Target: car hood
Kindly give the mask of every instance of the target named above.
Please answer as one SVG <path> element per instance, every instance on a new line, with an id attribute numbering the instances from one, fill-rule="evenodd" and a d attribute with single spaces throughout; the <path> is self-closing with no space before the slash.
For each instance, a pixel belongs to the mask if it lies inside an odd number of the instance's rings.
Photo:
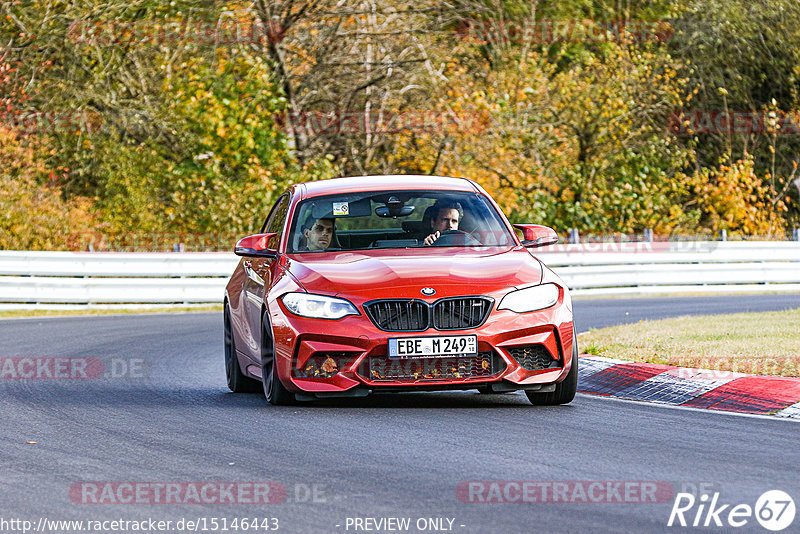
<path id="1" fill-rule="evenodd" d="M 288 269 L 307 291 L 336 295 L 353 295 L 367 298 L 406 297 L 410 289 L 417 298 L 422 287 L 433 287 L 436 291 L 436 298 L 452 295 L 475 294 L 486 294 L 495 290 L 534 285 L 540 283 L 542 278 L 542 265 L 523 247 L 481 250 L 426 249 L 422 251 L 398 250 L 364 251 L 346 251 L 321 254 L 305 254 L 289 256 Z"/>

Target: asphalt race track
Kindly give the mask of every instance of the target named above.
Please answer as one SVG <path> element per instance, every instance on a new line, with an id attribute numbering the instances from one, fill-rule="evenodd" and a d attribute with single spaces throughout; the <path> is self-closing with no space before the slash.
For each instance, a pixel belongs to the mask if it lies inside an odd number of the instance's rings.
<path id="1" fill-rule="evenodd" d="M 279 532 L 429 532 L 488 533 L 557 532 L 682 532 L 696 529 L 667 527 L 675 492 L 719 494 L 718 505 L 731 504 L 720 516 L 723 521 L 734 504 L 753 505 L 766 490 L 783 489 L 800 505 L 800 426 L 793 421 L 673 408 L 580 395 L 570 406 L 532 407 L 522 394 L 480 395 L 475 392 L 400 394 L 281 407 L 270 407 L 260 394 L 230 394 L 224 380 L 221 313 L 119 316 L 0 320 L 0 358 L 50 357 L 102 360 L 104 376 L 92 379 L 0 379 L 0 515 L 3 520 L 29 520 L 35 528 L 41 520 L 153 520 L 231 521 L 235 518 L 278 518 Z M 577 330 L 645 319 L 695 313 L 778 310 L 800 307 L 800 295 L 575 300 Z M 86 490 L 109 482 L 180 483 L 182 488 L 213 482 L 272 482 L 270 496 L 286 489 L 285 501 L 272 504 L 244 504 L 249 495 L 237 496 L 237 503 L 192 504 L 187 494 L 181 504 L 120 503 L 92 504 Z M 456 490 L 468 481 L 485 481 L 473 488 L 492 488 L 486 481 L 538 481 L 539 488 L 576 487 L 640 487 L 644 480 L 671 491 L 645 503 L 616 490 L 603 492 L 605 502 L 584 502 L 577 493 L 550 495 L 550 502 L 478 503 Z M 408 530 L 380 528 L 363 519 L 410 518 Z M 752 516 L 738 532 L 766 532 Z M 10 523 L 0 523 L 0 532 L 16 531 Z M 784 532 L 799 531 L 800 518 Z M 704 530 L 728 533 L 728 525 Z M 697 505 L 685 514 L 693 522 Z M 516 490 L 505 498 L 519 499 Z"/>

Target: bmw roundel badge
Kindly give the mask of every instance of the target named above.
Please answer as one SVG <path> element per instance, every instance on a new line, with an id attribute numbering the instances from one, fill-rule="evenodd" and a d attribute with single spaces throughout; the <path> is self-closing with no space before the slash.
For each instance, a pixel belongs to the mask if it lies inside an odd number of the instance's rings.
<path id="1" fill-rule="evenodd" d="M 436 290 L 430 287 L 426 287 L 422 289 L 421 288 L 421 293 L 426 296 L 431 296 L 435 294 Z"/>

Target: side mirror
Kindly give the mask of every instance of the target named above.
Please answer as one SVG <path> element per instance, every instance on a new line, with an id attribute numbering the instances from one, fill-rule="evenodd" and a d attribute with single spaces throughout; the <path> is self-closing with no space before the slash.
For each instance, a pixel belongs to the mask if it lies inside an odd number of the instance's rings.
<path id="1" fill-rule="evenodd" d="M 513 226 L 523 232 L 524 238 L 522 242 L 522 245 L 527 248 L 532 248 L 556 244 L 558 241 L 558 236 L 552 228 L 540 225 L 524 224 L 517 224 Z"/>
<path id="2" fill-rule="evenodd" d="M 278 233 L 267 233 L 265 234 L 257 234 L 245 237 L 238 241 L 234 249 L 234 253 L 239 256 L 250 257 L 273 258 L 277 257 L 277 249 L 269 247 L 270 241 L 277 237 Z"/>

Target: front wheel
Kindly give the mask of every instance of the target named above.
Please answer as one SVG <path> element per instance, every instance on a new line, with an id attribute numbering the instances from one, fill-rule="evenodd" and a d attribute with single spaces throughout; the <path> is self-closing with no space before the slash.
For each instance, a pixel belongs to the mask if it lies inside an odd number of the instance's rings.
<path id="1" fill-rule="evenodd" d="M 555 405 L 566 404 L 570 402 L 574 399 L 577 390 L 578 374 L 578 359 L 577 337 L 573 329 L 573 340 L 572 363 L 571 368 L 566 378 L 561 382 L 556 384 L 555 392 L 545 393 L 540 393 L 525 391 L 530 402 L 535 405 Z"/>
<path id="2" fill-rule="evenodd" d="M 264 394 L 267 400 L 273 405 L 285 405 L 292 404 L 295 400 L 294 394 L 287 390 L 280 380 L 276 367 L 273 338 L 271 330 L 265 318 L 262 322 L 261 349 L 262 373 L 262 381 Z"/>

